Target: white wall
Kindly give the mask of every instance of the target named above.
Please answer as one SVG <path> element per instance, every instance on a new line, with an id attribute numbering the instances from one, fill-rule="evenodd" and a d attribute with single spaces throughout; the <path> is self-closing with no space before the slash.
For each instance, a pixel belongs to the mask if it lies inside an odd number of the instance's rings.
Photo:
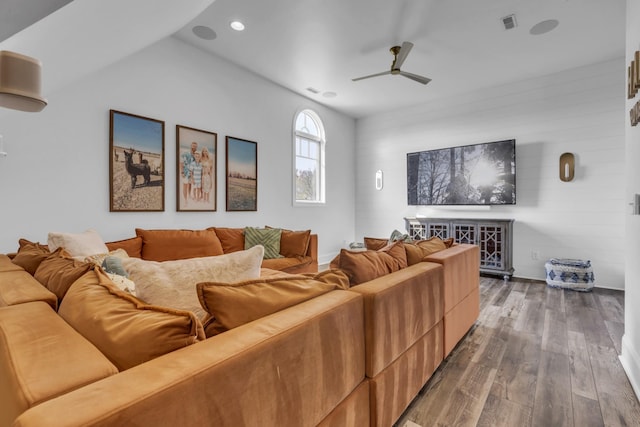
<path id="1" fill-rule="evenodd" d="M 434 101 L 427 104 L 362 119 L 357 121 L 357 139 L 356 236 L 388 236 L 394 228 L 405 229 L 403 217 L 424 214 L 432 216 L 514 218 L 514 267 L 516 277 L 544 279 L 544 262 L 546 258 L 559 257 L 591 259 L 598 286 L 623 289 L 624 285 L 624 188 L 624 148 L 623 57 L 612 61 L 470 93 L 462 97 Z M 517 205 L 482 208 L 436 208 L 408 206 L 406 192 L 406 153 L 431 149 L 501 140 L 516 138 L 517 176 Z M 575 153 L 577 163 L 575 180 L 569 183 L 559 181 L 559 155 L 566 151 Z M 373 183 L 376 169 L 384 171 L 384 190 L 376 191 Z M 539 251 L 539 259 L 533 261 L 531 251 Z M 428 86 L 416 90 L 430 90 Z"/>
<path id="2" fill-rule="evenodd" d="M 640 216 L 628 213 L 625 217 L 626 221 L 625 248 L 626 257 L 625 286 L 625 331 L 622 341 L 622 350 L 621 361 L 634 389 L 636 395 L 640 397 L 640 312 L 638 308 L 640 301 Z M 640 94 L 633 99 L 626 102 L 625 115 L 626 147 L 626 201 L 632 202 L 634 194 L 640 194 L 640 170 L 638 166 L 640 159 L 640 125 L 631 128 L 628 113 L 634 103 L 640 101 Z M 637 18 L 640 14 L 640 0 L 627 0 L 627 15 L 626 65 L 630 64 L 635 51 L 640 50 L 640 23 Z"/>
<path id="3" fill-rule="evenodd" d="M 202 228 L 210 226 L 278 226 L 295 229 L 310 229 L 319 234 L 320 262 L 326 262 L 337 253 L 345 240 L 350 241 L 354 235 L 354 157 L 355 121 L 254 75 L 223 60 L 206 54 L 174 38 L 166 38 L 146 49 L 54 93 L 46 93 L 50 105 L 41 113 L 33 114 L 4 110 L 0 116 L 0 132 L 4 137 L 8 158 L 0 158 L 0 252 L 16 251 L 19 237 L 45 242 L 49 231 L 79 232 L 90 227 L 96 228 L 106 241 L 134 236 L 134 228 Z M 109 141 L 109 108 L 165 121 L 165 213 L 109 213 L 108 151 Z M 176 123 L 218 133 L 218 212 L 176 212 L 175 131 Z M 327 203 L 325 207 L 292 207 L 292 128 L 294 113 L 303 108 L 312 108 L 324 121 L 327 137 Z M 225 212 L 224 171 L 225 135 L 258 141 L 258 212 Z"/>

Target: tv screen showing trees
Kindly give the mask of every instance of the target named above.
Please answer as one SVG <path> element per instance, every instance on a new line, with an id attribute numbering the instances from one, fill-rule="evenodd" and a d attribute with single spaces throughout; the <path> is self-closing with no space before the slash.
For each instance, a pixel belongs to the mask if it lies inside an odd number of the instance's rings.
<path id="1" fill-rule="evenodd" d="M 407 192 L 409 205 L 510 205 L 516 203 L 516 184 L 515 139 L 412 153 L 407 153 Z"/>

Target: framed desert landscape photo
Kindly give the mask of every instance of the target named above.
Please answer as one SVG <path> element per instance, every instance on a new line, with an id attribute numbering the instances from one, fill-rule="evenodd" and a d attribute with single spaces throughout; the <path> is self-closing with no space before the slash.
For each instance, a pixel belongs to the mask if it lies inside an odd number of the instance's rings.
<path id="1" fill-rule="evenodd" d="M 233 137 L 227 136 L 226 139 L 226 211 L 257 211 L 257 143 Z"/>
<path id="2" fill-rule="evenodd" d="M 164 211 L 164 121 L 144 117 L 110 109 L 110 211 L 114 212 L 147 211 Z"/>
<path id="3" fill-rule="evenodd" d="M 217 194 L 216 190 L 217 162 L 217 134 L 184 126 L 176 125 L 177 191 L 177 211 L 216 211 Z"/>

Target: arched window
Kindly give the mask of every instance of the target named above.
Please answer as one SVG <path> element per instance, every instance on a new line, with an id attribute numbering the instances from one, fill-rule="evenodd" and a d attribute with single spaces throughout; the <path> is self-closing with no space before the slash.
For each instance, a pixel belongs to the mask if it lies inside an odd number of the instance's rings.
<path id="1" fill-rule="evenodd" d="M 325 134 L 321 119 L 316 113 L 310 110 L 302 110 L 295 116 L 294 133 L 295 156 L 294 163 L 294 204 L 321 204 L 325 202 Z"/>

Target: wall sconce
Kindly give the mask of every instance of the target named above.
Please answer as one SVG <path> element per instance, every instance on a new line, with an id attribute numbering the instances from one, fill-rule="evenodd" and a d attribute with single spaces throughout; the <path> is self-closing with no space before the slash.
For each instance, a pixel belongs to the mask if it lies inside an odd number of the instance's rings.
<path id="1" fill-rule="evenodd" d="M 559 165 L 559 172 L 560 180 L 564 182 L 569 182 L 573 180 L 575 171 L 575 159 L 573 153 L 564 153 L 560 156 Z"/>
<path id="2" fill-rule="evenodd" d="M 47 105 L 47 101 L 41 95 L 41 69 L 42 65 L 40 61 L 34 58 L 8 51 L 0 51 L 0 106 L 11 109 L 29 112 L 39 112 Z"/>
<path id="3" fill-rule="evenodd" d="M 376 190 L 382 190 L 383 186 L 383 173 L 381 170 L 377 170 L 375 174 L 375 186 Z"/>

